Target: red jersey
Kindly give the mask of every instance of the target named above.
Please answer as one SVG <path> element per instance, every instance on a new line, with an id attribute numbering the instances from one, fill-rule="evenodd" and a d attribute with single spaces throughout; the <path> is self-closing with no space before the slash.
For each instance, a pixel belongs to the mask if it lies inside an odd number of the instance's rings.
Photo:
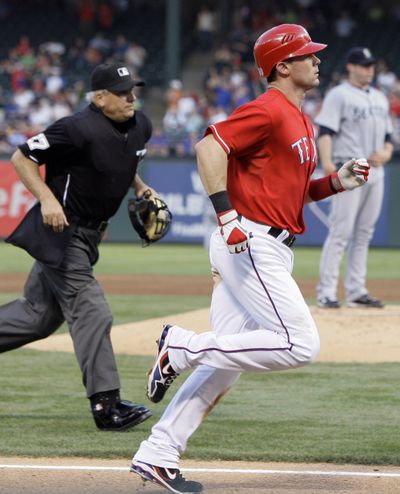
<path id="1" fill-rule="evenodd" d="M 236 109 L 227 120 L 210 126 L 206 129 L 206 134 L 211 133 L 228 155 L 228 175 L 227 190 L 231 203 L 238 213 L 253 221 L 284 229 L 296 234 L 304 232 L 303 207 L 308 191 L 310 178 L 317 164 L 317 154 L 312 124 L 306 116 L 278 90 L 270 89 L 256 99 Z"/>

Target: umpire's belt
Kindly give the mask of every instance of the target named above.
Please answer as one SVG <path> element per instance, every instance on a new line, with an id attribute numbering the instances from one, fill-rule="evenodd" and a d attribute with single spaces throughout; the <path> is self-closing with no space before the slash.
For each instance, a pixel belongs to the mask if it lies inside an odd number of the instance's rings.
<path id="1" fill-rule="evenodd" d="M 292 246 L 296 239 L 295 235 L 291 234 L 286 230 L 275 227 L 270 227 L 267 233 L 275 238 L 287 246 L 290 247 Z"/>
<path id="2" fill-rule="evenodd" d="M 102 220 L 90 220 L 82 218 L 81 217 L 78 221 L 77 226 L 80 226 L 85 228 L 94 230 L 100 233 L 103 233 L 106 229 L 108 225 L 108 221 Z"/>

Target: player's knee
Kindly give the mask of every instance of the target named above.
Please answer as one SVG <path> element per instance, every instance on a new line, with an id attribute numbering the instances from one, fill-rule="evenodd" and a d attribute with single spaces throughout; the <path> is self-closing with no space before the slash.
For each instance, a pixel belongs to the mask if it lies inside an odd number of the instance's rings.
<path id="1" fill-rule="evenodd" d="M 314 361 L 319 353 L 320 347 L 320 342 L 319 337 L 317 331 L 310 331 L 303 335 L 303 337 L 293 345 L 292 353 L 295 357 L 295 366 L 301 366 L 306 365 Z"/>

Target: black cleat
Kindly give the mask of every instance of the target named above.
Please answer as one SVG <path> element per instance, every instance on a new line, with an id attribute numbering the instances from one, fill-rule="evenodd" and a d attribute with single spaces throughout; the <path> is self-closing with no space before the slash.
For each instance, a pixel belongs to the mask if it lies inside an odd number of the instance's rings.
<path id="1" fill-rule="evenodd" d="M 353 308 L 384 308 L 384 305 L 382 301 L 376 298 L 369 295 L 370 294 L 366 294 L 353 301 L 349 301 L 347 304 L 348 307 Z"/>
<path id="2" fill-rule="evenodd" d="M 178 494 L 183 494 L 198 493 L 203 491 L 203 487 L 201 483 L 187 480 L 181 474 L 179 469 L 173 469 L 160 467 L 135 460 L 133 460 L 130 471 L 137 474 L 145 481 L 149 481 L 161 486 L 173 493 Z"/>
<path id="3" fill-rule="evenodd" d="M 340 302 L 337 300 L 330 299 L 327 297 L 319 297 L 317 301 L 317 306 L 321 308 L 336 309 L 340 308 Z"/>

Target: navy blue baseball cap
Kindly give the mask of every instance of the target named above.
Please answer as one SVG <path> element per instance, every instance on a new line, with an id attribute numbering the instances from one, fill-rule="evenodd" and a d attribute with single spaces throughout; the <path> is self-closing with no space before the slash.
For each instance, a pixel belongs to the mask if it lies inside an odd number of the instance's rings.
<path id="1" fill-rule="evenodd" d="M 347 63 L 366 66 L 375 64 L 377 61 L 375 57 L 374 57 L 369 49 L 365 47 L 355 47 L 348 51 L 347 58 Z"/>
<path id="2" fill-rule="evenodd" d="M 101 64 L 95 67 L 91 75 L 91 90 L 93 91 L 105 89 L 113 91 L 127 91 L 136 86 L 143 86 L 145 85 L 144 81 L 138 81 L 133 79 L 128 68 L 122 63 L 115 63 L 113 64 Z"/>

